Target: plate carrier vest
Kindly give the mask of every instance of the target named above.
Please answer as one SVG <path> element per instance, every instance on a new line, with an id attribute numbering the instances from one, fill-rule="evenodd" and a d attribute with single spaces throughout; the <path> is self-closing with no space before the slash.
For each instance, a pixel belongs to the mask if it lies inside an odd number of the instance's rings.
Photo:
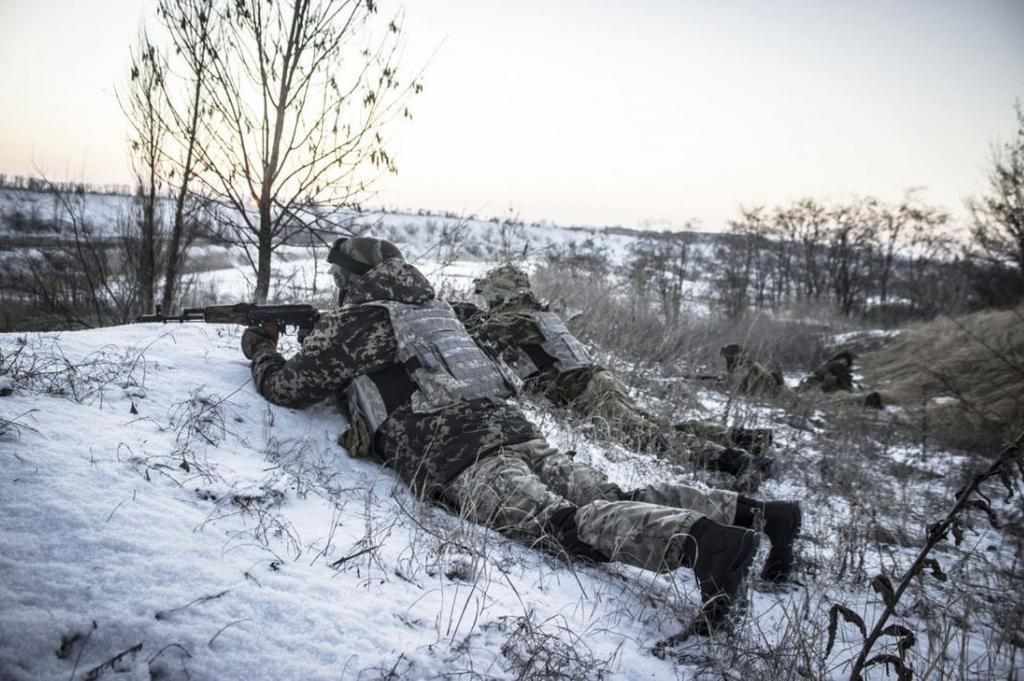
<path id="1" fill-rule="evenodd" d="M 398 361 L 405 366 L 407 378 L 416 386 L 411 398 L 412 412 L 420 414 L 430 413 L 462 401 L 484 398 L 499 399 L 514 395 L 514 381 L 480 349 L 466 331 L 447 302 L 435 300 L 421 306 L 391 301 L 374 301 L 362 304 L 382 307 L 387 310 L 398 347 Z M 369 442 L 389 415 L 382 395 L 373 379 L 365 374 L 354 379 L 346 391 L 354 429 L 365 429 L 365 436 Z M 351 452 L 357 457 L 367 452 Z"/>

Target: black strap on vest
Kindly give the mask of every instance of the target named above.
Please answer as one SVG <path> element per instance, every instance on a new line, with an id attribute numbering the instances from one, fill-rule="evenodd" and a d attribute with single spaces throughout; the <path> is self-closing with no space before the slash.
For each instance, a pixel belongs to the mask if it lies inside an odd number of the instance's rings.
<path id="1" fill-rule="evenodd" d="M 368 375 L 380 393 L 389 414 L 399 407 L 410 403 L 412 394 L 417 388 L 416 384 L 410 379 L 406 369 L 402 364 L 396 364 Z"/>
<path id="2" fill-rule="evenodd" d="M 556 360 L 545 352 L 541 346 L 537 344 L 526 344 L 521 347 L 540 372 L 545 371 L 555 365 Z"/>

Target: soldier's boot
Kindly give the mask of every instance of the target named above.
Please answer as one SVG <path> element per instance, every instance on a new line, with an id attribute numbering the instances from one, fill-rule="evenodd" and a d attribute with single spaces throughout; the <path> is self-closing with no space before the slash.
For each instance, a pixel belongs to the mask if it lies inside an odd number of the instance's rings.
<path id="1" fill-rule="evenodd" d="M 688 633 L 705 636 L 728 626 L 728 616 L 736 602 L 739 591 L 757 551 L 759 540 L 758 533 L 743 528 L 720 524 L 707 518 L 702 518 L 692 525 L 689 535 L 694 541 L 686 541 L 684 564 L 693 569 L 700 588 L 703 605 L 699 616 L 689 628 Z"/>
<path id="2" fill-rule="evenodd" d="M 780 501 L 764 502 L 742 496 L 738 497 L 735 524 L 744 527 L 754 527 L 756 514 L 760 514 L 764 521 L 764 531 L 771 541 L 771 548 L 760 577 L 767 581 L 778 583 L 791 581 L 794 563 L 794 544 L 801 530 L 802 512 L 798 502 Z"/>

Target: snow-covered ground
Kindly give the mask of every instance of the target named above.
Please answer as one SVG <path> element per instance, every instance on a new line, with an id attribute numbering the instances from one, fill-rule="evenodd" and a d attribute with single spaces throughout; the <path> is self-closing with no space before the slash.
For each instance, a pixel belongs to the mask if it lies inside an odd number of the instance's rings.
<path id="1" fill-rule="evenodd" d="M 805 505 L 799 590 L 778 593 L 754 581 L 747 613 L 734 636 L 692 641 L 668 661 L 649 654 L 652 643 L 676 632 L 694 615 L 699 596 L 689 569 L 657 576 L 622 565 L 572 566 L 471 524 L 413 497 L 394 475 L 373 463 L 351 459 L 337 442 L 345 421 L 329 403 L 302 412 L 269 405 L 256 393 L 239 346 L 239 327 L 199 325 L 127 325 L 81 332 L 0 335 L 0 561 L 0 681 L 47 679 L 535 679 L 846 678 L 861 639 L 855 627 L 840 621 L 831 655 L 822 652 L 830 607 L 844 603 L 870 626 L 882 607 L 867 581 L 880 570 L 898 576 L 917 552 L 915 544 L 968 460 L 872 439 L 861 450 L 825 426 L 821 411 L 794 426 L 785 411 L 687 387 L 704 415 L 775 428 L 778 475 L 758 493 L 768 499 L 797 498 Z M 1010 678 L 1017 658 L 994 646 L 994 606 L 981 604 L 994 570 L 1014 563 L 1014 546 L 982 523 L 976 523 L 964 548 L 946 547 L 934 554 L 949 582 L 921 579 L 897 619 L 918 634 L 909 658 L 917 669 L 960 669 L 941 678 Z M 659 480 L 699 481 L 687 470 L 593 440 L 543 404 L 524 403 L 524 409 L 557 447 L 576 452 L 626 488 Z M 472 281 L 488 265 L 473 260 L 445 269 L 422 261 L 435 283 Z M 896 538 L 882 543 L 868 538 L 885 532 Z M 886 678 L 880 665 L 867 678 Z M 895 650 L 891 639 L 875 652 Z"/>
<path id="2" fill-rule="evenodd" d="M 270 300 L 298 300 L 309 296 L 309 292 L 315 290 L 320 294 L 331 295 L 334 291 L 333 281 L 322 257 L 302 257 L 281 261 L 275 268 L 271 281 Z M 473 280 L 488 271 L 495 264 L 479 260 L 458 260 L 443 264 L 435 260 L 420 259 L 414 262 L 429 278 L 439 293 L 446 297 L 455 295 L 460 297 L 471 294 L 473 289 Z M 233 266 L 198 273 L 189 278 L 191 284 L 202 290 L 216 291 L 219 302 L 251 301 L 255 285 L 255 280 L 250 269 L 244 266 Z M 529 272 L 536 263 L 532 261 L 520 263 Z"/>
<path id="3" fill-rule="evenodd" d="M 499 649 L 523 617 L 532 617 L 536 626 L 580 632 L 615 621 L 618 633 L 587 639 L 593 655 L 633 665 L 649 632 L 619 613 L 613 595 L 620 586 L 595 568 L 566 568 L 419 504 L 386 469 L 350 459 L 334 441 L 345 424 L 329 406 L 300 413 L 267 405 L 253 390 L 234 327 L 161 327 L 140 325 L 28 340 L 24 353 L 59 352 L 78 367 L 78 400 L 19 391 L 3 400 L 3 417 L 16 423 L 4 436 L 0 509 L 3 516 L 0 596 L 0 670 L 4 679 L 68 678 L 76 667 L 82 673 L 141 643 L 142 649 L 121 662 L 138 679 L 159 668 L 166 678 L 239 679 L 338 679 L 394 668 L 427 678 L 457 667 L 497 671 L 504 661 Z M 5 354 L 17 341 L 4 337 Z"/>
<path id="4" fill-rule="evenodd" d="M 395 668 L 402 678 L 434 678 L 460 669 L 514 679 L 514 646 L 528 648 L 546 635 L 561 638 L 576 661 L 654 679 L 676 678 L 675 664 L 650 657 L 648 646 L 680 626 L 673 615 L 695 607 L 697 594 L 689 571 L 659 578 L 626 568 L 571 567 L 416 501 L 391 473 L 373 464 L 350 459 L 336 441 L 345 421 L 328 405 L 301 412 L 270 406 L 254 391 L 234 327 L 140 325 L 48 336 L 0 337 L 4 356 L 36 357 L 38 377 L 26 368 L 16 391 L 0 403 L 5 422 L 0 460 L 0 514 L 3 518 L 0 564 L 0 679 L 70 678 L 141 644 L 116 664 L 136 678 L 253 679 L 369 678 Z M 619 465 L 608 469 L 622 483 L 638 482 L 638 468 Z M 65 360 L 77 368 L 73 374 L 56 378 Z"/>

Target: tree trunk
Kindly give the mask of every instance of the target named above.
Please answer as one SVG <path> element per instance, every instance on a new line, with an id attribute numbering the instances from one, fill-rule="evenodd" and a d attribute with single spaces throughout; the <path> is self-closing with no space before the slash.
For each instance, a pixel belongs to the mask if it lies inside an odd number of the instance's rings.
<path id="1" fill-rule="evenodd" d="M 186 198 L 187 186 L 183 183 L 176 198 L 175 215 L 167 253 L 162 300 L 163 309 L 169 313 L 172 309 L 180 273 L 180 265 L 182 258 L 182 235 L 184 227 L 184 206 Z"/>
<path id="2" fill-rule="evenodd" d="M 199 115 L 201 108 L 201 94 L 205 71 L 205 61 L 200 60 L 193 91 L 191 116 L 187 133 L 188 141 L 186 156 L 182 172 L 182 181 L 176 198 L 174 222 L 166 264 L 164 280 L 163 306 L 166 311 L 171 311 L 181 273 L 180 268 L 184 255 L 184 249 L 191 244 L 192 238 L 187 239 L 183 245 L 182 241 L 185 229 L 184 220 L 185 205 L 188 197 L 188 188 L 192 175 L 198 133 Z"/>
<path id="3" fill-rule="evenodd" d="M 254 302 L 258 304 L 266 303 L 269 293 L 273 241 L 272 236 L 272 227 L 269 196 L 266 201 L 261 201 L 259 208 L 260 218 L 258 240 L 257 275 L 256 280 L 255 298 Z"/>
<path id="4" fill-rule="evenodd" d="M 179 205 L 176 209 L 175 219 L 170 240 L 164 277 L 164 286 L 162 300 L 163 309 L 169 313 L 173 306 L 174 298 L 177 292 L 177 285 L 180 277 L 181 247 L 181 239 L 183 224 L 182 210 Z"/>
<path id="5" fill-rule="evenodd" d="M 147 313 L 152 311 L 154 302 L 154 285 L 156 272 L 155 243 L 156 226 L 155 222 L 156 206 L 155 170 L 151 164 L 150 171 L 150 185 L 143 198 L 142 247 L 140 270 L 141 298 L 140 302 L 143 312 Z"/>

